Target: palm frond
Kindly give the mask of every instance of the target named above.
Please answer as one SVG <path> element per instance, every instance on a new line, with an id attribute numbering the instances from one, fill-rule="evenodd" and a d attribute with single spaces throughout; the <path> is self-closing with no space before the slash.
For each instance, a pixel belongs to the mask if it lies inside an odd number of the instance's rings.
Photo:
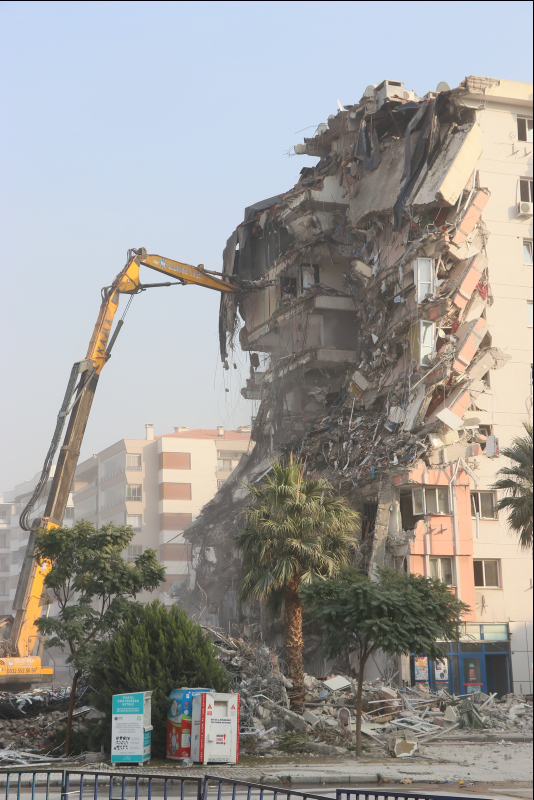
<path id="1" fill-rule="evenodd" d="M 532 549 L 533 543 L 533 426 L 531 422 L 523 422 L 526 436 L 514 438 L 512 445 L 501 450 L 501 455 L 509 459 L 511 463 L 502 467 L 497 473 L 501 476 L 491 487 L 503 493 L 497 504 L 497 510 L 505 510 L 509 513 L 507 520 L 512 531 L 519 534 L 519 541 L 521 546 L 526 549 Z"/>

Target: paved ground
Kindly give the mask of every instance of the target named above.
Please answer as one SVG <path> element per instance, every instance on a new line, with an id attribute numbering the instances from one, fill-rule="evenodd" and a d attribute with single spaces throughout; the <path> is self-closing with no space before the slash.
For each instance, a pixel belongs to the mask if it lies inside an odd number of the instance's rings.
<path id="1" fill-rule="evenodd" d="M 281 759 L 254 759 L 252 763 L 241 763 L 235 766 L 196 766 L 188 768 L 171 765 L 167 762 L 147 767 L 117 768 L 121 772 L 141 773 L 145 775 L 173 775 L 186 777 L 202 777 L 206 774 L 255 783 L 287 785 L 298 790 L 306 789 L 321 794 L 330 794 L 333 788 L 351 787 L 363 789 L 367 786 L 376 792 L 378 781 L 387 781 L 387 786 L 380 785 L 384 791 L 406 791 L 406 785 L 398 785 L 400 781 L 416 783 L 419 792 L 425 787 L 428 793 L 458 794 L 459 792 L 479 797 L 490 797 L 501 800 L 512 798 L 532 800 L 532 743 L 502 742 L 498 743 L 439 743 L 425 745 L 421 757 L 396 759 L 380 755 L 368 755 L 361 758 L 343 756 L 339 757 L 306 756 Z M 110 768 L 100 764 L 88 764 L 83 766 L 72 765 L 72 769 L 103 772 Z M 0 785 L 5 785 L 5 780 L 0 774 Z"/>

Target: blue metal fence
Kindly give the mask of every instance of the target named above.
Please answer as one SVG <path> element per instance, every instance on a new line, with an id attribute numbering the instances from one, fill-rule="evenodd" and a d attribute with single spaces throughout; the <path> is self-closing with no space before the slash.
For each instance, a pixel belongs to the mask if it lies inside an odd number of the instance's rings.
<path id="1" fill-rule="evenodd" d="M 484 799 L 465 795 L 443 794 L 438 795 L 429 793 L 415 789 L 399 792 L 392 792 L 386 789 L 378 790 L 373 790 L 352 788 L 350 789 L 336 789 L 336 800 L 467 800 L 482 800 Z"/>
<path id="2" fill-rule="evenodd" d="M 238 793 L 242 795 L 246 794 L 246 800 L 289 800 L 293 799 L 308 800 L 332 800 L 332 798 L 327 798 L 323 795 L 304 791 L 297 791 L 292 789 L 277 787 L 220 777 L 206 775 L 204 779 L 203 800 L 222 800 L 223 786 L 226 790 L 224 794 L 231 793 L 231 800 L 235 800 Z"/>
<path id="3" fill-rule="evenodd" d="M 175 775 L 153 775 L 145 773 L 127 773 L 71 770 L 58 771 L 50 770 L 21 770 L 0 771 L 0 786 L 5 785 L 5 800 L 202 800 L 203 778 L 182 777 Z"/>
<path id="4" fill-rule="evenodd" d="M 10 769 L 0 771 L 0 787 L 5 788 L 5 800 L 333 800 L 325 795 L 278 786 L 271 786 L 219 776 L 189 777 L 128 772 L 129 773 L 74 770 L 44 770 Z M 373 789 L 344 788 L 334 790 L 336 800 L 466 800 L 466 795 L 429 794 L 413 787 L 398 793 L 377 787 Z M 468 800 L 483 800 L 470 796 Z"/>

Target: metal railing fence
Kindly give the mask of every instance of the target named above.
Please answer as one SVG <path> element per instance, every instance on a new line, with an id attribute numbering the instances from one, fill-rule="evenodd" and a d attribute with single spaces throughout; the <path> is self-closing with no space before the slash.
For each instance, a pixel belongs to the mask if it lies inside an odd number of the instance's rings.
<path id="1" fill-rule="evenodd" d="M 430 794 L 424 791 L 418 791 L 415 787 L 410 790 L 399 792 L 395 792 L 384 789 L 373 790 L 352 788 L 350 789 L 336 789 L 336 800 L 467 800 L 481 800 L 483 799 L 461 794 L 456 795 L 454 794 Z"/>
<path id="2" fill-rule="evenodd" d="M 204 779 L 203 800 L 222 800 L 223 786 L 228 786 L 228 791 L 231 791 L 231 800 L 236 800 L 237 794 L 246 794 L 246 800 L 293 800 L 328 800 L 333 798 L 326 798 L 324 795 L 282 787 L 276 787 L 223 777 L 206 775 Z"/>
<path id="3" fill-rule="evenodd" d="M 184 777 L 173 775 L 153 775 L 145 773 L 128 773 L 73 770 L 56 771 L 52 770 L 10 770 L 0 772 L 0 786 L 5 786 L 5 800 L 202 800 L 204 778 Z"/>

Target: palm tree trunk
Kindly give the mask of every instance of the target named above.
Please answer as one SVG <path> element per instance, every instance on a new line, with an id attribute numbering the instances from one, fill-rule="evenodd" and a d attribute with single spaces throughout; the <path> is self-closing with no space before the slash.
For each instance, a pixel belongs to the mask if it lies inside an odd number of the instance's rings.
<path id="1" fill-rule="evenodd" d="M 302 606 L 299 591 L 300 578 L 296 575 L 286 587 L 285 598 L 285 647 L 289 676 L 293 682 L 292 705 L 297 711 L 302 711 L 304 700 L 303 660 Z"/>

